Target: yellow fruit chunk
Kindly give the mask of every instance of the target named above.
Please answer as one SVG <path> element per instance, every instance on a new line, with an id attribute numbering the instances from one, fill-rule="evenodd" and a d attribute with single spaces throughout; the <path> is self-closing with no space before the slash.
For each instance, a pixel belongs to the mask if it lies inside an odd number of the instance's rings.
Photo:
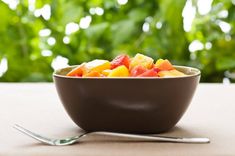
<path id="1" fill-rule="evenodd" d="M 170 70 L 171 73 L 176 76 L 185 76 L 187 74 L 184 74 L 184 73 L 174 69 L 175 70 Z"/>
<path id="2" fill-rule="evenodd" d="M 155 64 L 155 66 L 158 66 L 163 62 L 165 61 L 162 59 L 158 59 Z"/>
<path id="3" fill-rule="evenodd" d="M 110 73 L 111 72 L 113 71 L 109 69 L 105 69 L 107 70 L 103 70 L 102 73 L 104 76 L 108 76 Z"/>
<path id="4" fill-rule="evenodd" d="M 122 65 L 120 66 L 119 66 L 114 69 L 109 73 L 108 77 L 128 77 L 129 75 L 129 71 L 126 66 Z"/>
<path id="5" fill-rule="evenodd" d="M 140 65 L 148 69 L 151 69 L 153 65 L 154 60 L 150 57 L 146 56 L 142 54 L 137 53 L 133 59 L 131 60 L 129 68 L 132 69 L 137 66 Z"/>
<path id="6" fill-rule="evenodd" d="M 165 71 L 160 71 L 158 74 L 159 77 L 176 77 L 185 76 L 185 74 L 179 71 L 174 69 L 175 70 Z"/>
<path id="7" fill-rule="evenodd" d="M 84 72 L 82 73 L 86 74 L 90 72 L 95 71 L 101 73 L 103 70 L 110 69 L 110 62 L 106 60 L 100 60 L 96 59 L 96 60 L 91 61 L 85 64 L 84 68 Z"/>
<path id="8" fill-rule="evenodd" d="M 100 73 L 96 71 L 92 71 L 82 76 L 83 77 L 102 77 L 104 76 Z"/>

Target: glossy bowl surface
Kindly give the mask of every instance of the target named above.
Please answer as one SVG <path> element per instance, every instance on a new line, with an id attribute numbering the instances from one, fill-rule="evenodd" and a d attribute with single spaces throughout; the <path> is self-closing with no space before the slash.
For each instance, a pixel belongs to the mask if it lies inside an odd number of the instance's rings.
<path id="1" fill-rule="evenodd" d="M 169 78 L 88 78 L 78 78 L 65 76 L 68 71 L 69 71 L 76 66 L 72 66 L 55 71 L 53 75 L 56 88 L 61 101 L 70 117 L 78 126 L 86 131 L 106 131 L 132 133 L 159 133 L 164 132 L 174 127 L 183 115 L 188 107 L 193 97 L 195 91 L 200 79 L 200 71 L 195 68 L 180 66 L 174 66 L 178 70 L 184 72 L 188 76 Z"/>

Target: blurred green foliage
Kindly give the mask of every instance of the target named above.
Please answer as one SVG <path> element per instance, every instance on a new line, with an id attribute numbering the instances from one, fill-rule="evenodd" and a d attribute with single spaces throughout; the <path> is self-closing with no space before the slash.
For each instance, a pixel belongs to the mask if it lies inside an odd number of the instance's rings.
<path id="1" fill-rule="evenodd" d="M 210 12 L 204 15 L 199 14 L 197 0 L 188 0 L 192 5 L 196 12 L 192 25 L 191 30 L 187 32 L 184 30 L 182 12 L 186 4 L 186 0 L 151 0 L 147 1 L 143 0 L 128 1 L 126 5 L 121 5 L 115 0 L 36 0 L 34 5 L 32 0 L 20 0 L 16 8 L 10 8 L 8 4 L 0 0 L 0 60 L 6 57 L 8 64 L 8 70 L 0 77 L 0 81 L 9 82 L 15 82 L 52 81 L 51 75 L 53 71 L 52 62 L 58 55 L 69 59 L 69 64 L 77 64 L 97 58 L 110 59 L 120 53 L 126 53 L 133 56 L 138 52 L 151 56 L 155 59 L 162 58 L 166 58 L 170 60 L 175 64 L 192 66 L 202 69 L 202 82 L 222 82 L 226 70 L 235 69 L 235 6 L 231 0 L 214 0 Z M 91 17 L 91 22 L 89 27 L 84 30 L 80 24 L 80 29 L 75 32 L 66 35 L 66 24 L 73 22 L 77 27 L 84 17 Z M 203 45 L 203 48 L 190 52 L 189 49 L 190 44 L 196 40 Z M 49 18 L 45 16 L 38 14 L 39 11 L 49 7 L 50 14 Z M 232 28 L 225 32 L 221 30 L 221 23 L 225 22 Z M 49 35 L 39 35 L 42 29 L 50 30 Z M 52 54 L 42 55 L 43 50 L 50 50 Z M 94 11 L 97 7 L 102 10 L 95 15 Z"/>

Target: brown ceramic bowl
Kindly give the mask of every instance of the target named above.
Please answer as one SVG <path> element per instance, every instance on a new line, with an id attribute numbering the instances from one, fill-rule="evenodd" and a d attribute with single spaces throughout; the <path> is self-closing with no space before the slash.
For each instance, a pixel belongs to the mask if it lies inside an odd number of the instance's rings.
<path id="1" fill-rule="evenodd" d="M 190 103 L 200 79 L 200 71 L 194 68 L 181 66 L 174 66 L 178 70 L 183 72 L 188 75 L 184 77 L 164 78 L 86 78 L 78 78 L 65 76 L 68 71 L 69 71 L 76 66 L 72 66 L 58 70 L 53 74 L 56 87 L 59 96 L 67 112 L 74 122 L 81 128 L 86 131 L 107 131 L 133 133 L 160 133 L 168 130 L 175 126 L 175 125 L 180 119 L 186 110 Z"/>

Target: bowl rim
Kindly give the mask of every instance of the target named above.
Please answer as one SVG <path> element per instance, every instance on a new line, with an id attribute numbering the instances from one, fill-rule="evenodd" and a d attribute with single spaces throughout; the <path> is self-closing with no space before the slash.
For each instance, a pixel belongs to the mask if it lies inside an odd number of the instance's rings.
<path id="1" fill-rule="evenodd" d="M 54 71 L 52 75 L 53 75 L 53 77 L 69 79 L 102 79 L 100 80 L 109 79 L 128 79 L 132 80 L 137 79 L 159 79 L 157 80 L 166 79 L 181 79 L 185 78 L 196 77 L 201 75 L 201 71 L 198 69 L 194 67 L 185 66 L 173 65 L 174 67 L 179 68 L 190 70 L 194 70 L 195 72 L 195 74 L 188 75 L 176 77 L 76 77 L 63 75 L 57 74 L 59 72 L 64 69 L 68 68 L 72 68 L 77 66 L 79 65 L 71 65 L 73 66 L 69 66 L 62 68 L 58 68 L 60 69 L 54 70 Z"/>

